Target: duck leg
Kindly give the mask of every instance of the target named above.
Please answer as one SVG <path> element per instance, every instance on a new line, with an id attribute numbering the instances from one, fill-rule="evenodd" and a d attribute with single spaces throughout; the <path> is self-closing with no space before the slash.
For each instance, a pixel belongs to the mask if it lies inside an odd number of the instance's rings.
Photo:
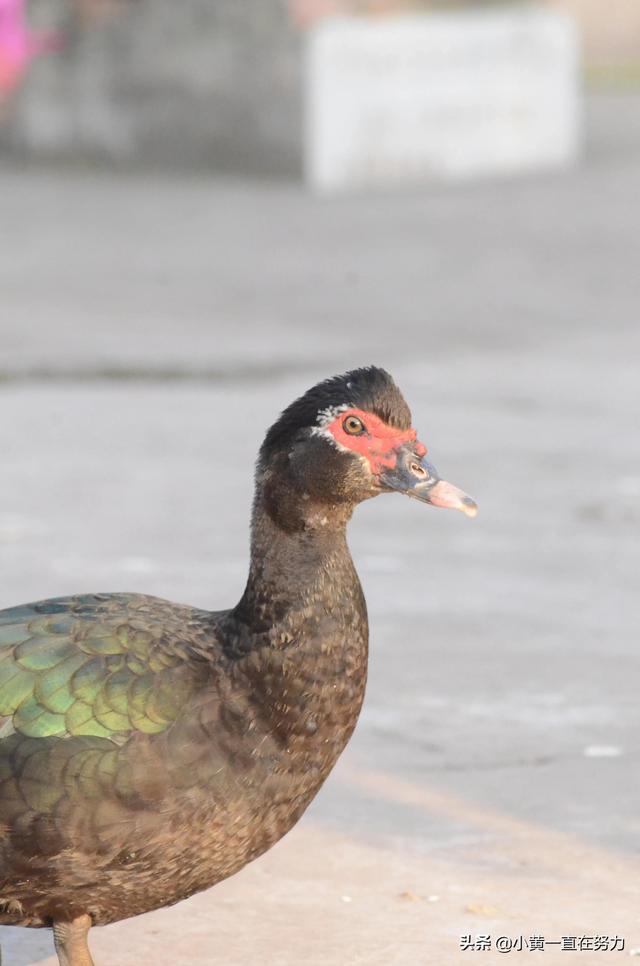
<path id="1" fill-rule="evenodd" d="M 87 939 L 89 930 L 91 926 L 91 918 L 87 915 L 83 915 L 70 922 L 55 922 L 53 926 L 54 942 L 60 966 L 94 966 L 93 960 L 89 951 Z"/>

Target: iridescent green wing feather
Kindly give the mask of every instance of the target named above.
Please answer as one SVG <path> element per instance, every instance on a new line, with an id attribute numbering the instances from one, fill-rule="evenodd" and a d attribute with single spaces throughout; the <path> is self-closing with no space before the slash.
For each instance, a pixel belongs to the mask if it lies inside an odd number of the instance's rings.
<path id="1" fill-rule="evenodd" d="M 180 619 L 185 620 L 190 611 L 156 599 L 134 595 L 90 595 L 51 600 L 0 611 L 0 739 L 14 733 L 33 738 L 79 736 L 103 737 L 122 745 L 135 731 L 151 735 L 167 731 L 198 685 L 185 648 L 180 646 Z"/>

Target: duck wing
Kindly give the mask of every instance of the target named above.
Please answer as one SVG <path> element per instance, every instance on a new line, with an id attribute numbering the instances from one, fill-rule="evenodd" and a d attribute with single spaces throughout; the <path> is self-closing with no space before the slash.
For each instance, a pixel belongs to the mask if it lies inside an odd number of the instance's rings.
<path id="1" fill-rule="evenodd" d="M 148 596 L 117 594 L 60 598 L 0 611 L 0 923 L 42 925 L 57 917 L 83 914 L 90 894 L 95 922 L 107 922 L 173 901 L 212 883 L 215 874 L 197 850 L 205 828 L 213 842 L 222 841 L 228 809 L 241 794 L 237 749 L 244 734 L 244 707 L 236 709 L 223 700 L 224 684 L 215 615 Z M 196 851 L 184 859 L 188 841 Z"/>
<path id="2" fill-rule="evenodd" d="M 110 595 L 86 595 L 48 600 L 0 611 L 0 740 L 15 734 L 30 738 L 97 737 L 122 745 L 135 733 L 154 735 L 168 730 L 199 686 L 196 667 L 204 613 L 143 595 L 114 594 Z"/>

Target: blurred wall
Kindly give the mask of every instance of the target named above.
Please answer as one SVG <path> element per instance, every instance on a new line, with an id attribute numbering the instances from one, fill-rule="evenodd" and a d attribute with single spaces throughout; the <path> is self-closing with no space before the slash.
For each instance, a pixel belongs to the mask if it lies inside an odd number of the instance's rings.
<path id="1" fill-rule="evenodd" d="M 24 83 L 0 112 L 0 153 L 27 157 L 75 159 L 168 167 L 191 165 L 236 172 L 299 176 L 302 171 L 302 87 L 303 25 L 351 2 L 362 7 L 365 0 L 177 0 L 27 0 L 29 16 L 34 25 L 59 26 L 65 39 L 60 50 L 43 56 L 27 71 Z M 640 0 L 542 0 L 575 15 L 583 28 L 588 63 L 599 66 L 640 63 Z M 460 4 L 431 0 L 366 0 L 367 6 L 396 5 L 449 8 Z"/>
<path id="2" fill-rule="evenodd" d="M 539 0 L 575 16 L 583 35 L 587 64 L 593 66 L 637 63 L 640 59 L 640 0 Z M 333 13 L 356 12 L 385 13 L 408 8 L 449 10 L 462 6 L 485 6 L 523 2 L 528 0 L 286 0 L 294 16 L 302 23 L 310 23 L 322 16 Z"/>
<path id="3" fill-rule="evenodd" d="M 582 31 L 585 53 L 585 59 L 588 66 L 599 67 L 640 63 L 640 0 L 613 0 L 607 3 L 602 0 L 549 0 L 553 6 L 562 9 L 576 17 Z"/>
<path id="4" fill-rule="evenodd" d="M 194 163 L 219 169 L 297 174 L 301 169 L 301 49 L 298 35 L 281 0 L 191 0 L 135 0 L 115 6 L 106 17 L 92 21 L 88 5 L 68 4 L 64 11 L 60 0 L 32 0 L 28 10 L 34 24 L 58 22 L 65 39 L 60 51 L 40 58 L 32 67 L 0 130 L 0 143 L 6 152 L 140 163 L 146 166 Z"/>

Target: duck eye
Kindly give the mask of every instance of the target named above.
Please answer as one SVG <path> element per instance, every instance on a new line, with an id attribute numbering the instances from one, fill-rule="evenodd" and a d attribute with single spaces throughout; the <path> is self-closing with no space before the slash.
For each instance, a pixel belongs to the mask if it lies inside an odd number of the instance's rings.
<path id="1" fill-rule="evenodd" d="M 343 427 L 346 433 L 354 436 L 363 434 L 365 431 L 365 427 L 361 420 L 357 416 L 350 415 L 345 418 L 343 422 Z"/>

